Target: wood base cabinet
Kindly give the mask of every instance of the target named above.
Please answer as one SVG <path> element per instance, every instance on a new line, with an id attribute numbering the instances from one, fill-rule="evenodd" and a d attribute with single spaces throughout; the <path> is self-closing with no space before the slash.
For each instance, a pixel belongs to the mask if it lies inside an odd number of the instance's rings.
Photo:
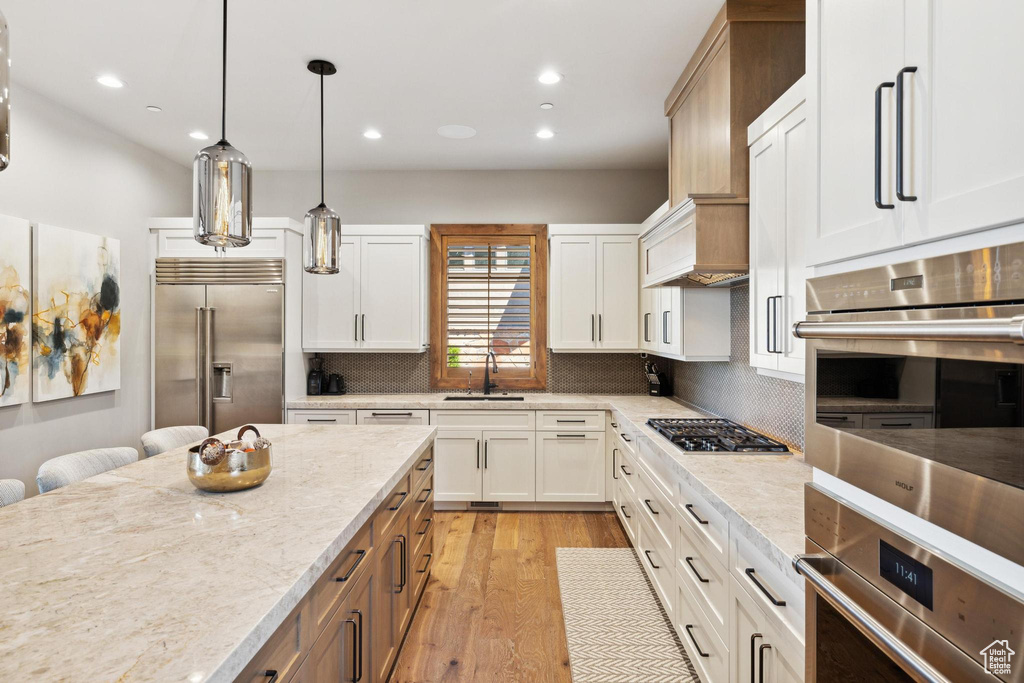
<path id="1" fill-rule="evenodd" d="M 235 681 L 250 683 L 336 683 L 341 681 L 384 683 L 389 677 L 430 574 L 433 551 L 433 454 L 429 451 L 418 459 L 365 525 L 358 532 Z"/>

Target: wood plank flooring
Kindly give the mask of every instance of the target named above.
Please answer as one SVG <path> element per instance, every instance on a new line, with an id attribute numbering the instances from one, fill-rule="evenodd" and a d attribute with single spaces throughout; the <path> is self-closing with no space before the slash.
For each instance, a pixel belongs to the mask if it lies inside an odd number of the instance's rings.
<path id="1" fill-rule="evenodd" d="M 436 557 L 431 576 L 390 681 L 397 683 L 453 681 L 571 681 L 555 561 L 555 547 L 628 547 L 628 539 L 613 513 L 438 512 L 434 515 Z"/>

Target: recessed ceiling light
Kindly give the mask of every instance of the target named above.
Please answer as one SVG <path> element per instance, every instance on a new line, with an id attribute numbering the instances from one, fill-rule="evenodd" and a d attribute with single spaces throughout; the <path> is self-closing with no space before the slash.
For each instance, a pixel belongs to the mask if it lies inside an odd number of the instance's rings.
<path id="1" fill-rule="evenodd" d="M 476 129 L 463 125 L 452 124 L 442 126 L 437 129 L 437 133 L 442 137 L 454 139 L 466 139 L 474 137 L 477 133 Z"/>
<path id="2" fill-rule="evenodd" d="M 549 110 L 554 108 L 554 107 L 553 103 L 550 103 L 546 102 L 541 104 L 540 103 L 540 108 L 545 110 Z"/>
<path id="3" fill-rule="evenodd" d="M 563 79 L 563 75 L 553 70 L 546 70 L 539 75 L 538 80 L 540 83 L 548 85 L 555 84 L 559 82 Z"/>
<path id="4" fill-rule="evenodd" d="M 210 137 L 207 134 L 201 131 L 193 131 L 188 134 L 191 138 L 199 140 L 206 140 Z"/>
<path id="5" fill-rule="evenodd" d="M 540 129 L 536 134 L 537 137 L 543 139 L 549 139 L 555 136 L 554 132 L 549 129 Z"/>
<path id="6" fill-rule="evenodd" d="M 122 80 L 115 76 L 107 74 L 99 76 L 96 80 L 100 84 L 110 88 L 122 88 L 125 84 Z"/>
<path id="7" fill-rule="evenodd" d="M 146 107 L 147 111 L 154 112 L 161 112 L 162 108 L 158 106 L 154 105 L 150 105 Z"/>
<path id="8" fill-rule="evenodd" d="M 378 131 L 374 129 L 368 129 L 362 134 L 365 138 L 374 140 L 382 138 L 382 134 Z"/>

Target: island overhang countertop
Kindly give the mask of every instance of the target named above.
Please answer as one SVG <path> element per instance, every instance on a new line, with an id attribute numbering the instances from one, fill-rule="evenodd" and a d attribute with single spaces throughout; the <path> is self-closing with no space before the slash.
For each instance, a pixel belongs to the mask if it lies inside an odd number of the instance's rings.
<path id="1" fill-rule="evenodd" d="M 9 680 L 128 681 L 231 681 L 255 654 L 423 452 L 432 446 L 435 428 L 422 426 L 368 426 L 258 425 L 273 444 L 273 474 L 260 488 L 216 495 L 196 490 L 187 478 L 184 447 L 0 509 L 0 676 Z"/>

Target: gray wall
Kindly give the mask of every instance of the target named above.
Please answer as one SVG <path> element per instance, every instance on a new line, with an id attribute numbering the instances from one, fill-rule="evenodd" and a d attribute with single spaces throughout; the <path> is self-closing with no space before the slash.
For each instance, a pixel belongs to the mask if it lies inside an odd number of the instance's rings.
<path id="1" fill-rule="evenodd" d="M 50 457 L 87 448 L 120 445 L 139 447 L 139 437 L 150 425 L 150 296 L 147 219 L 152 216 L 189 215 L 191 208 L 191 171 L 86 120 L 79 115 L 21 87 L 15 87 L 12 114 L 12 165 L 0 175 L 0 213 L 86 232 L 110 236 L 121 240 L 121 291 L 122 297 L 121 390 L 43 403 L 0 408 L 0 478 L 21 478 L 30 494 L 36 492 L 34 477 L 40 464 Z"/>
<path id="2" fill-rule="evenodd" d="M 640 223 L 667 199 L 667 175 L 665 171 L 584 171 L 412 171 L 328 172 L 326 182 L 327 204 L 340 213 L 344 224 L 515 223 Z M 316 172 L 258 171 L 254 173 L 254 213 L 260 216 L 287 216 L 301 221 L 307 211 L 319 203 L 319 176 Z"/>

